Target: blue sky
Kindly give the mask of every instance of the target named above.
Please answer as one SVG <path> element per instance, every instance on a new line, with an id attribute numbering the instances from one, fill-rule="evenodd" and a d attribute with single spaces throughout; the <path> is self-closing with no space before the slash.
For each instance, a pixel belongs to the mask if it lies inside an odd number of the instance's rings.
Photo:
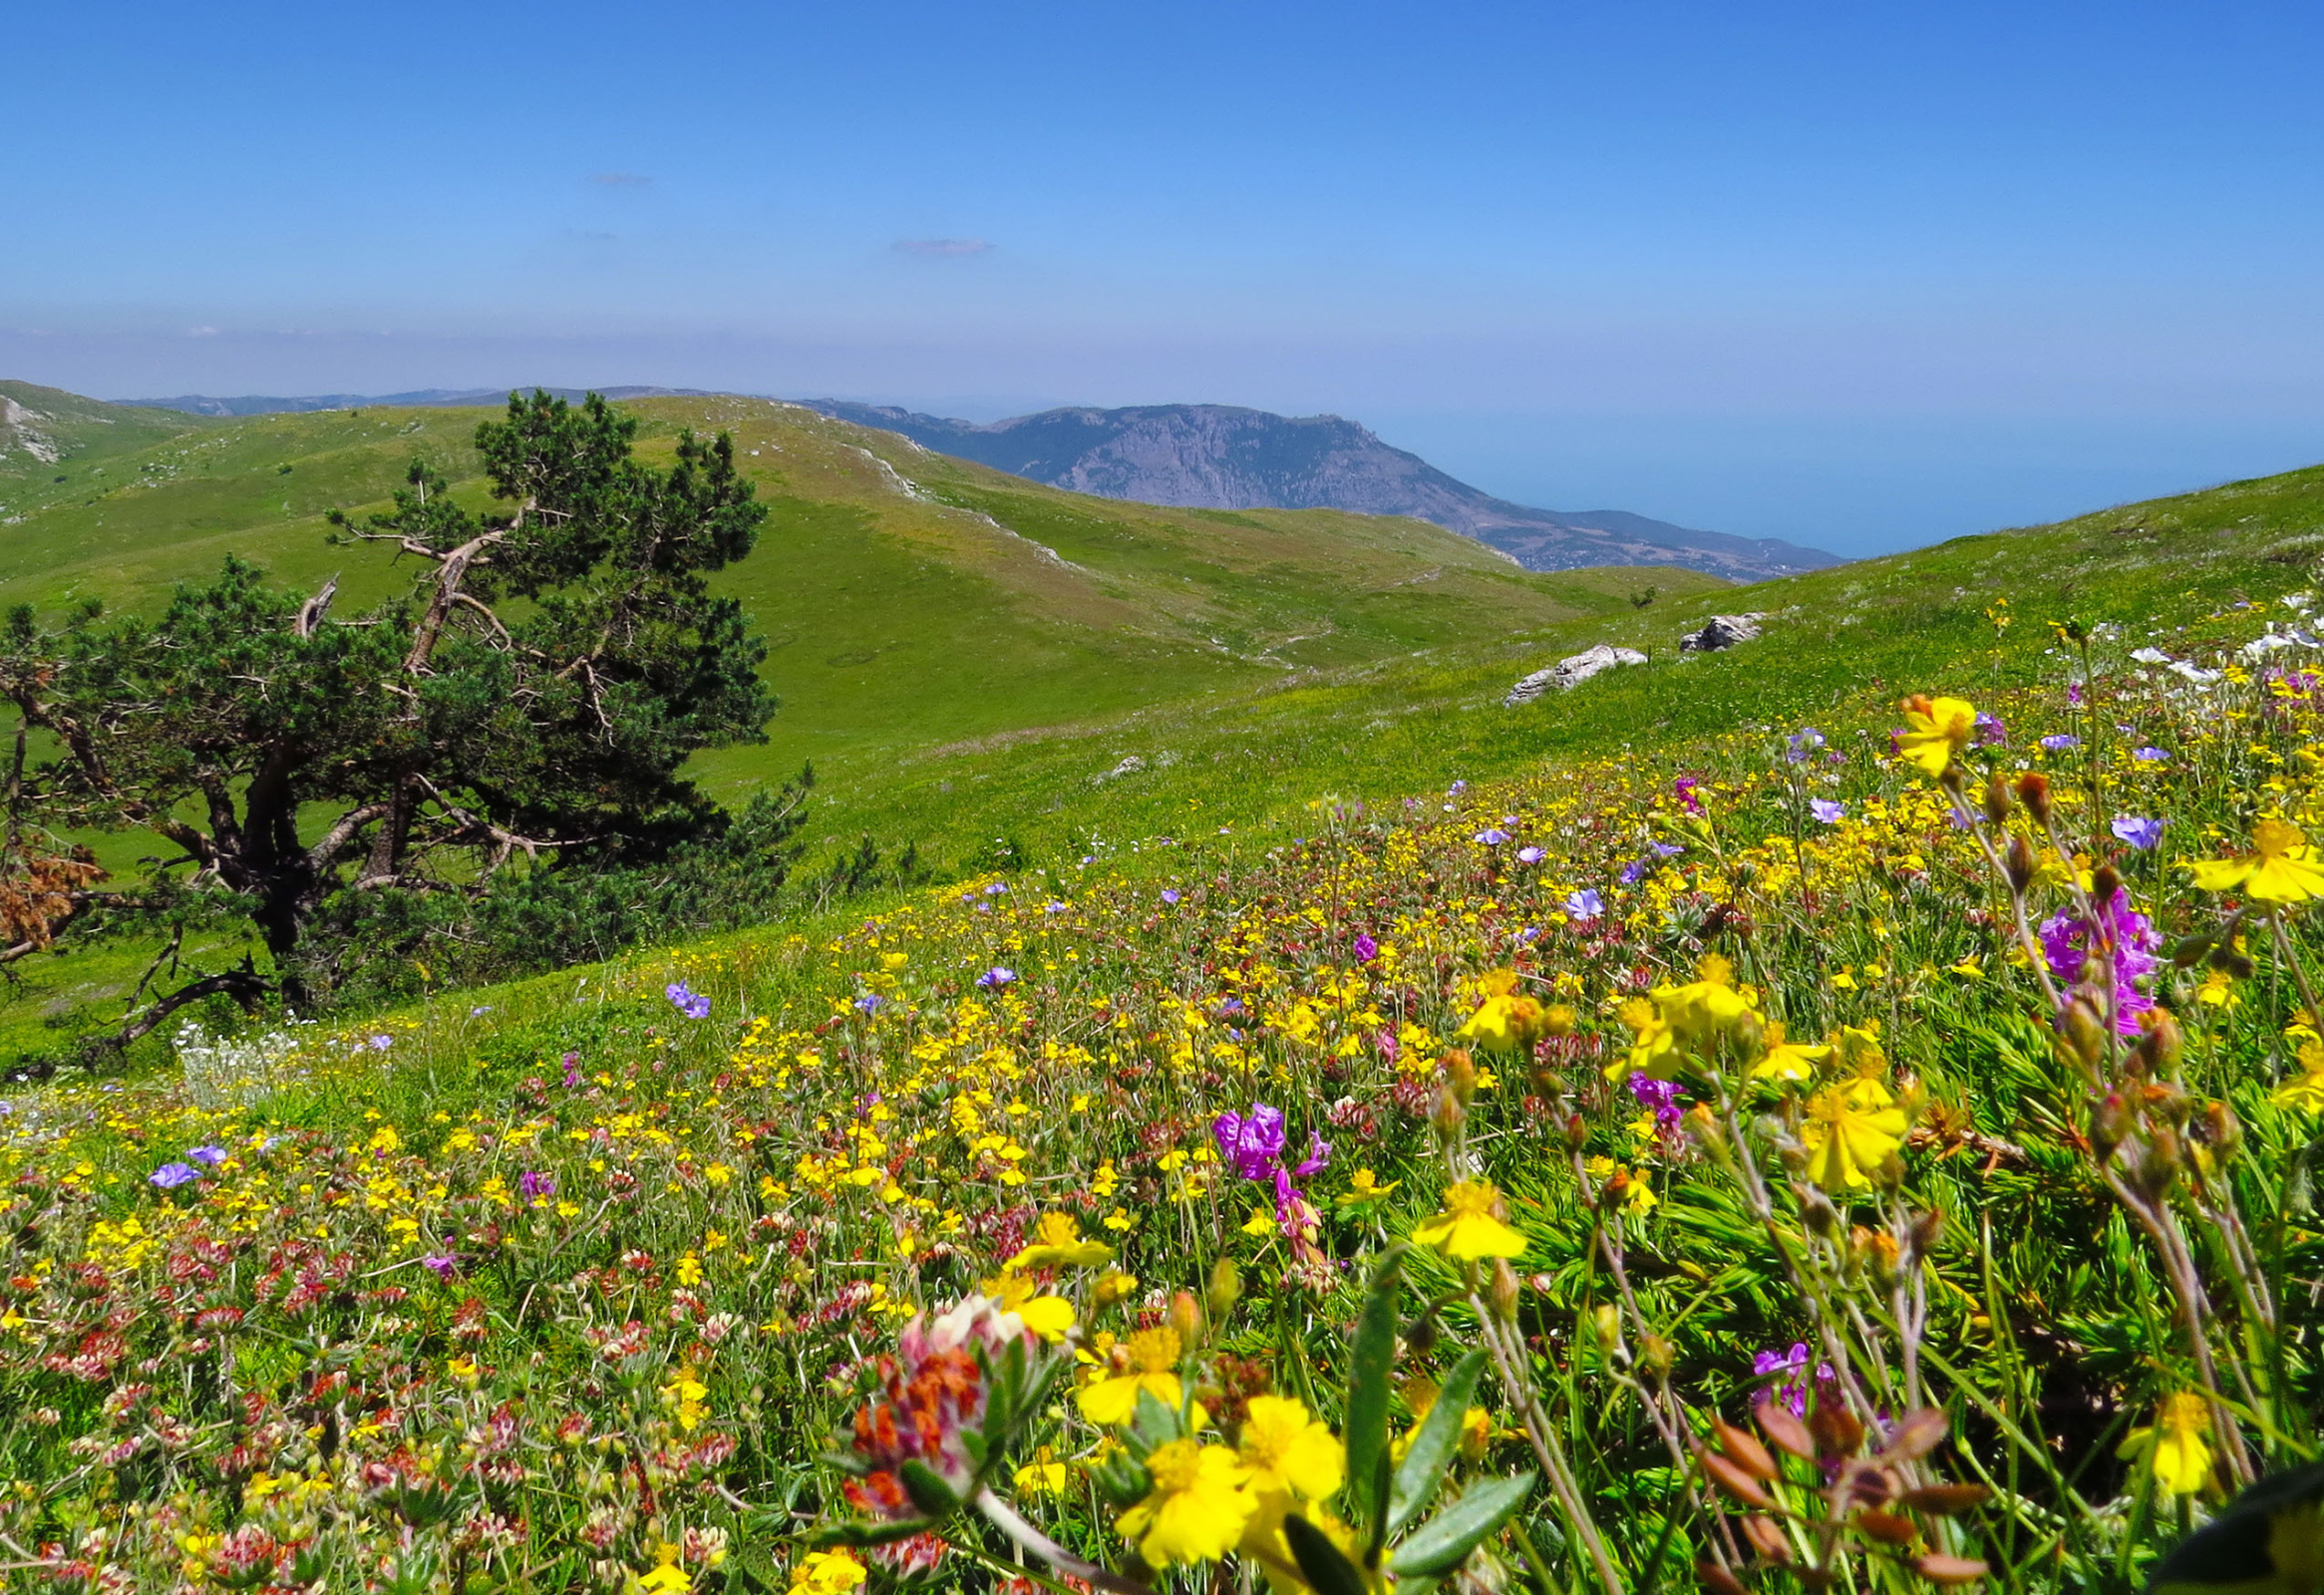
<path id="1" fill-rule="evenodd" d="M 2324 459 L 2323 9 L 2310 5 L 534 5 L 92 4 L 17 9 L 0 63 L 0 373 L 105 396 L 638 382 L 874 399 L 986 418 L 1056 403 L 1221 402 L 1348 415 L 1494 492 L 1557 508 L 1624 507 L 1696 525 L 1870 552 Z"/>

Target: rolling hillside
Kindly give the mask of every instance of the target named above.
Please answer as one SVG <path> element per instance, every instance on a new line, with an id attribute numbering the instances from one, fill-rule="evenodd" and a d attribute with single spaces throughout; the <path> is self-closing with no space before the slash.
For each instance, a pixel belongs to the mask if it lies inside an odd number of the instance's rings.
<path id="1" fill-rule="evenodd" d="M 1531 574 L 1472 541 L 1423 522 L 1326 510 L 1219 512 L 1114 502 L 1051 489 L 779 402 L 735 398 L 659 397 L 635 402 L 644 456 L 666 455 L 681 427 L 729 430 L 772 514 L 758 551 L 728 576 L 774 645 L 767 674 L 786 702 L 764 746 L 716 755 L 707 774 L 728 797 L 786 776 L 811 757 L 836 793 L 885 775 L 899 759 L 939 747 L 1028 733 L 1446 646 L 1526 638 L 1561 622 L 1628 609 L 1627 594 L 1650 585 L 1671 596 L 1722 588 L 1715 579 L 1671 568 Z M 384 598 L 411 579 L 377 550 L 328 544 L 326 510 L 381 505 L 415 455 L 481 494 L 470 439 L 483 411 L 429 406 L 216 418 L 107 405 L 17 383 L 0 387 L 44 443 L 39 456 L 17 444 L 0 461 L 0 600 L 56 608 L 86 594 L 131 607 L 154 604 L 174 580 L 208 574 L 231 551 L 302 585 L 339 577 L 343 604 Z"/>

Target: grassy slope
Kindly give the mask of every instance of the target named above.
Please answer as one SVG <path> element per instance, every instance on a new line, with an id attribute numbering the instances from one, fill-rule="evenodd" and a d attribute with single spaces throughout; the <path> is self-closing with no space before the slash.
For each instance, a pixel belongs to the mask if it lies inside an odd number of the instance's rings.
<path id="1" fill-rule="evenodd" d="M 811 758 L 824 777 L 833 845 L 867 827 L 950 859 L 1005 821 L 932 786 L 898 805 L 882 798 L 891 775 L 944 749 L 1111 721 L 1158 705 L 1238 697 L 1288 678 L 1492 638 L 1536 635 L 1567 620 L 1617 611 L 1638 586 L 1697 593 L 1723 587 L 1713 577 L 1667 569 L 1527 574 L 1482 545 L 1421 522 L 1326 511 L 1205 512 L 1089 499 L 925 453 L 907 442 L 765 401 L 689 399 L 639 403 L 641 456 L 666 458 L 681 427 L 730 431 L 772 513 L 759 551 L 728 575 L 773 645 L 766 672 L 786 701 L 763 746 L 724 751 L 703 761 L 704 779 L 730 798 L 790 775 Z M 0 461 L 0 600 L 54 611 L 89 595 L 118 608 L 153 608 L 175 581 L 208 576 L 228 552 L 256 559 L 280 579 L 307 587 L 337 575 L 343 611 L 399 592 L 414 573 L 376 548 L 330 545 L 325 511 L 382 507 L 416 456 L 483 501 L 472 436 L 486 410 L 377 410 L 219 420 L 109 406 L 13 382 L 0 390 L 47 419 L 36 425 L 66 446 L 54 466 L 17 451 Z M 88 950 L 30 971 L 29 990 L 0 1016 L 0 1048 L 38 1046 L 37 1016 L 134 981 L 142 953 Z M 125 868 L 153 844 L 139 833 L 99 839 L 100 856 Z"/>

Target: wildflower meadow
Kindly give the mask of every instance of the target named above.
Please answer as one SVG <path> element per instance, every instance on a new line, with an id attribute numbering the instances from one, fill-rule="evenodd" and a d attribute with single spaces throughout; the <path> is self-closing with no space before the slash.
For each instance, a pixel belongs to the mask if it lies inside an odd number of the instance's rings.
<path id="1" fill-rule="evenodd" d="M 885 1588 L 1154 1591 L 2125 1590 L 2241 1487 L 2317 1457 L 2319 1237 L 2313 1174 L 2324 1096 L 2321 649 L 2299 598 L 2230 613 L 2225 649 L 2062 621 L 2038 683 L 1893 682 L 1821 716 L 1370 804 L 1318 796 L 1297 838 L 1255 853 L 1185 836 L 900 895 L 880 909 L 457 996 L 372 1021 L 178 1038 L 183 1073 L 28 1087 L 0 1104 L 0 1575 L 23 1590 L 727 1591 Z"/>

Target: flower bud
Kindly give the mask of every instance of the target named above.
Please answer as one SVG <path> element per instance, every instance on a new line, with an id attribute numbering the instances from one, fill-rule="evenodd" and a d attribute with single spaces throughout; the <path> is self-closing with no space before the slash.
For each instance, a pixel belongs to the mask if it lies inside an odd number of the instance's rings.
<path id="1" fill-rule="evenodd" d="M 1222 1256 L 1211 1270 L 1206 1291 L 1206 1306 L 1213 1321 L 1222 1322 L 1227 1319 L 1241 1294 L 1241 1282 L 1237 1268 L 1231 1259 Z"/>
<path id="2" fill-rule="evenodd" d="M 2048 778 L 2040 773 L 2027 773 L 2020 778 L 2016 787 L 2016 798 L 2027 809 L 2036 823 L 2046 830 L 2052 823 L 2051 788 Z"/>
<path id="3" fill-rule="evenodd" d="M 1519 1299 L 1519 1284 L 1506 1258 L 1495 1258 L 1489 1287 L 1489 1301 L 1495 1315 L 1504 1322 L 1514 1322 Z"/>
<path id="4" fill-rule="evenodd" d="M 2104 1164 L 2128 1135 L 2132 1124 L 2132 1111 L 2119 1092 L 2110 1092 L 2093 1107 L 2089 1130 L 2089 1138 L 2098 1161 Z"/>
<path id="5" fill-rule="evenodd" d="M 2023 834 L 2013 835 L 2005 857 L 2005 875 L 2014 894 L 2023 895 L 2030 885 L 2036 872 L 2036 865 L 2029 842 Z"/>
<path id="6" fill-rule="evenodd" d="M 1649 1332 L 1642 1340 L 1641 1359 L 1645 1366 L 1657 1376 L 1666 1377 L 1675 1364 L 1676 1354 L 1675 1347 L 1667 1337 Z"/>
<path id="7" fill-rule="evenodd" d="M 2162 1007 L 2148 1009 L 2140 1018 L 2145 1032 L 2134 1053 L 2150 1074 L 2158 1075 L 2167 1074 L 2177 1066 L 2183 1050 L 2183 1035 L 2173 1016 Z"/>
<path id="8" fill-rule="evenodd" d="M 1944 1228 L 1944 1217 L 1941 1211 L 1932 1208 L 1911 1214 L 1908 1223 L 1908 1241 L 1914 1261 L 1933 1255 L 1941 1242 Z"/>
<path id="9" fill-rule="evenodd" d="M 1404 1329 L 1403 1338 L 1406 1345 L 1415 1356 L 1425 1356 L 1434 1350 L 1440 1337 L 1440 1330 L 1434 1313 L 1429 1311 Z"/>
<path id="10" fill-rule="evenodd" d="M 1574 1033 L 1577 1023 L 1577 1016 L 1570 1006 L 1559 1004 L 1549 1006 L 1543 1011 L 1540 1027 L 1542 1035 L 1549 1037 L 1564 1037 Z"/>
<path id="11" fill-rule="evenodd" d="M 1582 1116 L 1576 1113 L 1568 1116 L 1563 1126 L 1565 1142 L 1570 1149 L 1578 1151 L 1586 1146 L 1588 1139 L 1588 1126 Z"/>
<path id="12" fill-rule="evenodd" d="M 2221 1159 L 2232 1156 L 2240 1144 L 2242 1131 L 2239 1119 L 2228 1105 L 2214 1100 L 2203 1109 L 2198 1120 L 2198 1133 Z"/>
<path id="13" fill-rule="evenodd" d="M 1466 1108 L 1450 1085 L 1441 1088 L 1430 1116 L 1430 1122 L 1443 1140 L 1450 1142 L 1459 1131 L 1465 1119 Z"/>
<path id="14" fill-rule="evenodd" d="M 1998 772 L 1989 777 L 1983 792 L 1983 809 L 1986 816 L 1993 824 L 1999 825 L 2006 821 L 2015 806 L 2007 785 Z"/>
<path id="15" fill-rule="evenodd" d="M 1477 1086 L 1477 1072 L 1471 1054 L 1465 1050 L 1455 1049 L 1445 1053 L 1440 1061 L 1447 1087 L 1458 1099 L 1460 1105 L 1465 1109 L 1473 1099 Z"/>
<path id="16" fill-rule="evenodd" d="M 1800 1199 L 1800 1210 L 1803 1221 L 1812 1232 L 1827 1238 L 1838 1232 L 1840 1221 L 1838 1211 L 1821 1190 L 1813 1186 L 1802 1188 Z"/>
<path id="17" fill-rule="evenodd" d="M 2177 1134 L 2166 1126 L 2156 1126 L 2137 1170 L 2138 1182 L 2152 1196 L 2159 1198 L 2174 1181 L 2182 1165 L 2181 1147 Z"/>
<path id="18" fill-rule="evenodd" d="M 1167 1324 L 1178 1336 L 1181 1344 L 1191 1345 L 1200 1339 L 1204 1321 L 1201 1305 L 1189 1291 L 1180 1290 L 1174 1294 L 1168 1314 Z"/>
<path id="19" fill-rule="evenodd" d="M 2189 969 L 2201 962 L 2212 951 L 2213 939 L 2206 934 L 2193 934 L 2180 939 L 2173 947 L 2169 959 L 2175 968 Z"/>
<path id="20" fill-rule="evenodd" d="M 1610 1352 L 1621 1344 L 1621 1327 L 1619 1313 L 1613 1306 L 1602 1304 L 1592 1310 L 1591 1321 L 1591 1331 L 1597 1343 Z"/>
<path id="21" fill-rule="evenodd" d="M 2070 1053 L 2087 1068 L 2096 1069 L 2107 1045 L 2107 1026 L 2087 993 L 2077 992 L 2067 1001 L 2058 1018 L 2057 1031 Z"/>
<path id="22" fill-rule="evenodd" d="M 2123 884 L 2121 875 L 2112 864 L 2100 864 L 2093 872 L 2090 896 L 2095 903 L 2103 904 L 2110 903 Z"/>

